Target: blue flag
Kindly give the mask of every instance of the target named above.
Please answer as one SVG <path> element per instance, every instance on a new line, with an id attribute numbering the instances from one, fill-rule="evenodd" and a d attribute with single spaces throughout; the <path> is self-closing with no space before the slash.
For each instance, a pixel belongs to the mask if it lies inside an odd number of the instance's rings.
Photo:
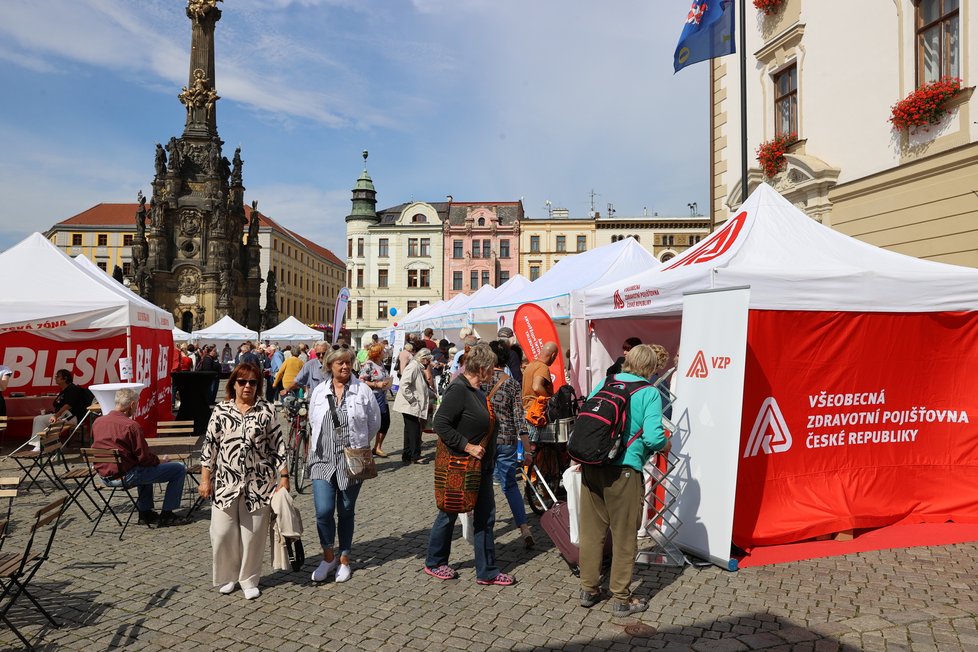
<path id="1" fill-rule="evenodd" d="M 674 57 L 674 67 L 675 73 L 689 65 L 702 61 L 730 54 L 735 52 L 735 15 L 734 0 L 693 0 L 683 31 L 678 42 Z"/>

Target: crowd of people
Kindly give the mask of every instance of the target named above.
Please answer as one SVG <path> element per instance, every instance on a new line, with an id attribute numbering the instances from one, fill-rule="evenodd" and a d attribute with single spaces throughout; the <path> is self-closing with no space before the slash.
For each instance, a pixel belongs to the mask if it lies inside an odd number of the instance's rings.
<path id="1" fill-rule="evenodd" d="M 545 343 L 535 360 L 528 360 L 509 328 L 501 328 L 492 342 L 482 342 L 469 328 L 460 331 L 460 347 L 444 339 L 436 342 L 431 331 L 409 336 L 398 354 L 376 337 L 358 352 L 347 343 L 286 346 L 246 343 L 233 356 L 228 346 L 182 344 L 174 358 L 173 371 L 215 371 L 212 400 L 221 374 L 225 374 L 223 397 L 213 408 L 201 449 L 200 497 L 212 500 L 210 527 L 214 586 L 227 595 L 240 587 L 246 599 L 257 599 L 273 494 L 290 486 L 287 445 L 275 404 L 284 396 L 301 393 L 309 400 L 310 441 L 307 461 L 322 559 L 311 575 L 314 582 L 351 580 L 356 506 L 362 481 L 350 476 L 345 450 L 368 449 L 378 458 L 389 457 L 383 448 L 394 411 L 402 415 L 404 432 L 401 457 L 404 465 L 425 464 L 421 433 L 433 431 L 453 455 L 479 459 L 481 479 L 471 516 L 477 584 L 509 586 L 517 581 L 497 564 L 493 529 L 497 518 L 493 484 L 500 486 L 526 549 L 535 545 L 517 478 L 518 469 L 531 461 L 531 451 L 546 421 L 541 415 L 555 392 L 550 367 L 561 353 L 556 343 Z M 662 391 L 647 383 L 631 397 L 624 453 L 614 463 L 582 467 L 580 511 L 580 605 L 590 608 L 609 596 L 614 598 L 613 616 L 626 616 L 648 608 L 630 589 L 644 494 L 642 469 L 653 454 L 670 450 L 662 425 Z M 115 393 L 115 409 L 94 422 L 94 447 L 119 449 L 121 464 L 96 468 L 104 483 L 137 488 L 139 521 L 164 528 L 189 522 L 175 513 L 184 488 L 186 469 L 182 463 L 152 454 L 134 415 L 139 394 L 128 388 Z M 608 382 L 654 381 L 670 362 L 666 349 L 630 337 L 593 396 Z M 454 580 L 459 574 L 449 563 L 456 512 L 438 510 L 430 530 L 423 572 L 440 580 Z M 67 369 L 55 374 L 61 390 L 50 421 L 82 410 L 91 402 L 72 381 Z M 605 538 L 611 535 L 613 552 L 607 592 L 601 589 L 601 568 Z M 153 485 L 166 483 L 161 512 L 154 511 Z"/>

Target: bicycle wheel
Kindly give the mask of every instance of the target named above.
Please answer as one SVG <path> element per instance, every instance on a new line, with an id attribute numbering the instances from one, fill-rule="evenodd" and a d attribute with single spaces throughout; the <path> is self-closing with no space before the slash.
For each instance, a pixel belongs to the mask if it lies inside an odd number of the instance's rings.
<path id="1" fill-rule="evenodd" d="M 302 493 L 306 487 L 307 483 L 307 461 L 309 437 L 304 427 L 299 433 L 294 455 L 293 456 L 293 463 L 292 472 L 295 484 L 295 488 L 298 493 Z"/>

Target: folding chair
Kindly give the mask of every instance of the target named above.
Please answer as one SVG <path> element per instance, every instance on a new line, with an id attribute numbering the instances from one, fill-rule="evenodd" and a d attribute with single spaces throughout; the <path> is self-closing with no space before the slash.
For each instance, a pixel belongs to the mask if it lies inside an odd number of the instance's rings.
<path id="1" fill-rule="evenodd" d="M 120 542 L 133 516 L 138 511 L 137 498 L 132 492 L 133 486 L 127 485 L 122 478 L 108 482 L 100 477 L 98 481 L 92 480 L 92 486 L 103 501 L 97 518 L 88 537 L 93 536 L 106 512 L 110 513 L 122 529 L 119 535 Z M 110 464 L 118 466 L 123 462 L 118 449 L 106 449 L 82 448 L 81 453 L 85 462 L 86 466 L 94 470 L 98 464 Z M 111 504 L 113 499 L 121 489 L 131 503 L 131 510 L 124 524 Z M 106 491 L 110 492 L 107 499 L 104 494 Z M 151 527 L 148 522 L 146 527 Z"/>
<path id="2" fill-rule="evenodd" d="M 59 460 L 64 466 L 65 471 L 70 470 L 63 454 L 63 445 L 60 439 L 64 424 L 59 421 L 50 425 L 40 433 L 40 450 L 22 450 L 12 453 L 9 457 L 15 461 L 25 473 L 25 478 L 30 481 L 24 488 L 25 492 L 36 483 L 45 495 L 48 493 L 40 483 L 41 475 L 45 476 L 57 489 L 64 489 L 63 485 L 58 480 L 54 465 L 55 461 Z"/>
<path id="3" fill-rule="evenodd" d="M 0 551 L 5 541 L 14 498 L 18 495 L 18 488 L 21 478 L 16 477 L 0 477 L 0 499 L 5 498 L 7 499 L 6 511 L 2 519 L 0 519 Z"/>
<path id="4" fill-rule="evenodd" d="M 0 618 L 20 640 L 29 651 L 34 649 L 28 640 L 6 616 L 21 595 L 25 595 L 55 628 L 60 626 L 54 619 L 29 592 L 27 587 L 44 562 L 48 560 L 66 500 L 63 496 L 37 511 L 23 553 L 19 554 L 4 553 L 0 558 L 0 581 L 2 588 L 0 595 Z M 50 525 L 46 544 L 41 552 L 34 552 L 35 541 L 39 538 L 40 529 Z"/>
<path id="5" fill-rule="evenodd" d="M 1 434 L 6 430 L 7 426 L 7 421 L 8 417 L 5 415 L 1 416 L 0 417 L 0 434 Z"/>
<path id="6" fill-rule="evenodd" d="M 86 409 L 86 413 L 73 429 L 64 442 L 65 448 L 72 441 L 76 434 L 80 434 L 81 438 L 79 447 L 85 445 L 86 441 L 86 434 L 91 434 L 91 425 L 97 417 L 101 415 L 101 405 L 96 401 Z"/>

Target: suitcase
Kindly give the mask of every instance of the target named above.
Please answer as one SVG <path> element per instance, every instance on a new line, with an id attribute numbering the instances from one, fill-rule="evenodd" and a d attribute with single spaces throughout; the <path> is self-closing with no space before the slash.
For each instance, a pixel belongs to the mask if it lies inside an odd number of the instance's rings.
<path id="1" fill-rule="evenodd" d="M 570 533 L 570 511 L 566 503 L 558 500 L 543 478 L 541 473 L 537 469 L 536 477 L 549 496 L 551 504 L 540 518 L 540 525 L 550 538 L 556 548 L 575 575 L 579 575 L 579 565 L 580 553 L 579 546 L 571 542 Z M 604 565 L 610 562 L 612 547 L 611 534 L 609 530 L 605 539 L 604 552 Z M 524 475 L 525 479 L 541 504 L 546 506 L 546 500 L 528 480 Z"/>

